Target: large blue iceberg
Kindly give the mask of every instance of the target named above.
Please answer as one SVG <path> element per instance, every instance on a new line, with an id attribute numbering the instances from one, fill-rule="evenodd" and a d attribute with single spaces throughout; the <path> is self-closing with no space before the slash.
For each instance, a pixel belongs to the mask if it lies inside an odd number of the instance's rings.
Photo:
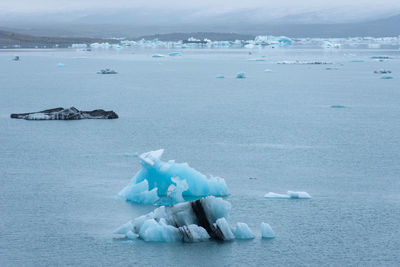
<path id="1" fill-rule="evenodd" d="M 133 178 L 129 184 L 125 188 L 119 192 L 119 196 L 129 201 L 142 204 L 172 205 L 176 203 L 183 202 L 187 199 L 196 199 L 207 196 L 225 196 L 229 195 L 229 191 L 224 179 L 212 176 L 208 177 L 192 168 L 186 163 L 177 163 L 173 160 L 166 162 L 160 160 L 164 150 L 160 150 L 147 152 L 139 156 L 140 161 L 142 168 Z"/>

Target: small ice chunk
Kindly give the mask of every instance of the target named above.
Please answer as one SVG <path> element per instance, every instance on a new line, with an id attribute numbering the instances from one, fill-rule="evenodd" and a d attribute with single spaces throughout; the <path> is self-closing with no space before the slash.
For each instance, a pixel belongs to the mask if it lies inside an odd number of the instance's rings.
<path id="1" fill-rule="evenodd" d="M 270 225 L 267 223 L 262 222 L 261 225 L 261 232 L 262 238 L 275 238 L 275 235 Z"/>
<path id="2" fill-rule="evenodd" d="M 346 108 L 346 106 L 342 105 L 332 105 L 329 107 L 338 109 L 339 107 L 339 109 L 342 108 Z"/>
<path id="3" fill-rule="evenodd" d="M 270 192 L 264 195 L 264 198 L 273 199 L 311 199 L 311 197 L 307 192 L 303 192 L 299 191 L 298 192 L 294 191 L 287 191 L 287 193 L 285 194 L 280 194 L 272 192 Z"/>
<path id="4" fill-rule="evenodd" d="M 223 240 L 227 241 L 231 240 L 235 238 L 234 234 L 232 232 L 231 228 L 228 223 L 226 219 L 223 217 L 217 220 L 214 226 L 221 232 Z"/>
<path id="5" fill-rule="evenodd" d="M 393 79 L 393 77 L 388 75 L 385 75 L 380 78 L 382 79 Z"/>
<path id="6" fill-rule="evenodd" d="M 161 58 L 165 57 L 165 55 L 159 54 L 155 54 L 151 56 L 154 58 Z"/>
<path id="7" fill-rule="evenodd" d="M 234 234 L 236 239 L 251 239 L 255 238 L 255 236 L 253 232 L 250 229 L 246 223 L 244 223 L 238 222 L 235 229 L 234 230 Z"/>
<path id="8" fill-rule="evenodd" d="M 58 63 L 57 65 L 58 67 L 62 67 L 67 66 L 63 63 Z"/>
<path id="9" fill-rule="evenodd" d="M 180 52 L 173 52 L 169 53 L 169 56 L 182 56 L 182 53 Z"/>
<path id="10" fill-rule="evenodd" d="M 216 78 L 220 79 L 225 78 L 224 75 L 217 75 Z"/>
<path id="11" fill-rule="evenodd" d="M 246 78 L 246 76 L 244 72 L 239 72 L 238 74 L 237 72 L 236 78 L 241 79 Z"/>
<path id="12" fill-rule="evenodd" d="M 265 69 L 264 72 L 266 73 L 270 73 L 275 72 L 273 70 L 269 69 Z"/>

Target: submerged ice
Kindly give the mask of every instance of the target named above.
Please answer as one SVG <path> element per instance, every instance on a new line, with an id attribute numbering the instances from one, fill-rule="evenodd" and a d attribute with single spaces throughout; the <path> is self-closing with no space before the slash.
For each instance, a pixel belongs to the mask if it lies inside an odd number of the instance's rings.
<path id="1" fill-rule="evenodd" d="M 129 201 L 142 204 L 159 204 L 170 205 L 185 201 L 184 197 L 191 198 L 200 198 L 206 196 L 225 196 L 229 195 L 229 191 L 224 179 L 212 176 L 208 177 L 192 168 L 186 163 L 176 163 L 172 160 L 165 162 L 160 159 L 164 151 L 160 150 L 147 152 L 139 156 L 140 161 L 142 168 L 133 178 L 127 186 L 119 192 L 119 196 Z"/>
<path id="2" fill-rule="evenodd" d="M 134 239 L 139 238 L 145 241 L 152 242 L 174 242 L 178 241 L 189 242 L 197 242 L 211 240 L 216 240 L 227 241 L 235 239 L 251 239 L 256 237 L 245 223 L 238 223 L 234 230 L 229 223 L 229 213 L 231 209 L 231 204 L 225 200 L 211 196 L 190 202 L 179 203 L 173 206 L 162 206 L 147 214 L 139 217 L 123 225 L 114 232 L 114 234 L 122 235 L 129 239 Z"/>

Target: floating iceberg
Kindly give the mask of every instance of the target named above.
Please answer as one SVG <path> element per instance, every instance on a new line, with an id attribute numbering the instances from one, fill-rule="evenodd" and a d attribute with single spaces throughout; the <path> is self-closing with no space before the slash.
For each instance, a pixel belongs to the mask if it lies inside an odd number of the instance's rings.
<path id="1" fill-rule="evenodd" d="M 107 69 L 103 69 L 96 73 L 99 74 L 116 74 L 118 73 L 114 70 L 113 70 L 106 68 Z"/>
<path id="2" fill-rule="evenodd" d="M 217 75 L 216 78 L 221 79 L 225 78 L 224 75 Z"/>
<path id="3" fill-rule="evenodd" d="M 388 75 L 385 75 L 380 78 L 382 79 L 393 79 L 393 77 Z"/>
<path id="4" fill-rule="evenodd" d="M 63 63 L 58 63 L 57 65 L 58 67 L 62 67 L 67 66 Z"/>
<path id="5" fill-rule="evenodd" d="M 221 198 L 210 196 L 196 201 L 180 203 L 170 207 L 162 206 L 147 214 L 136 218 L 114 231 L 114 234 L 122 235 L 129 239 L 131 235 L 134 238 L 139 237 L 145 241 L 156 242 L 174 242 L 178 241 L 189 242 L 193 242 L 206 241 L 210 239 L 227 241 L 235 238 L 228 221 L 231 204 Z M 245 224 L 240 224 L 239 229 L 237 228 L 238 236 L 244 236 L 249 237 L 251 232 Z"/>
<path id="6" fill-rule="evenodd" d="M 307 192 L 303 192 L 287 191 L 287 193 L 285 194 L 280 194 L 272 192 L 270 192 L 264 195 L 264 198 L 273 199 L 311 199 L 311 197 Z"/>
<path id="7" fill-rule="evenodd" d="M 172 205 L 176 203 L 185 201 L 185 198 L 200 198 L 206 196 L 225 196 L 229 195 L 229 191 L 224 179 L 217 177 L 208 177 L 192 168 L 186 163 L 176 163 L 172 160 L 165 162 L 160 159 L 164 151 L 160 150 L 147 152 L 139 156 L 140 161 L 142 168 L 125 188 L 119 192 L 119 196 L 129 201 L 142 204 L 155 204 Z"/>
<path id="8" fill-rule="evenodd" d="M 182 53 L 180 52 L 173 52 L 169 53 L 169 56 L 182 56 Z"/>
<path id="9" fill-rule="evenodd" d="M 166 56 L 159 54 L 155 54 L 151 56 L 154 58 L 162 58 Z"/>
<path id="10" fill-rule="evenodd" d="M 242 223 L 238 222 L 235 229 L 234 230 L 234 234 L 236 239 L 254 239 L 255 237 L 255 235 L 250 229 L 246 223 Z"/>
<path id="11" fill-rule="evenodd" d="M 246 78 L 246 76 L 244 72 L 239 72 L 241 73 L 237 73 L 236 78 L 241 79 Z"/>
<path id="12" fill-rule="evenodd" d="M 338 109 L 342 108 L 346 108 L 346 106 L 340 105 L 332 105 L 329 107 Z"/>
<path id="13" fill-rule="evenodd" d="M 275 235 L 270 225 L 267 223 L 262 222 L 261 225 L 261 234 L 262 238 L 275 238 Z"/>
<path id="14" fill-rule="evenodd" d="M 264 72 L 266 73 L 270 73 L 275 72 L 273 70 L 269 69 L 265 69 Z"/>

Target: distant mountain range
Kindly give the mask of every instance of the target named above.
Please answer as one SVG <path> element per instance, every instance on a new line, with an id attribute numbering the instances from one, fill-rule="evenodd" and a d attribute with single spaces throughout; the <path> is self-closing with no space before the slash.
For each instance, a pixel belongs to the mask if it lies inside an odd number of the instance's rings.
<path id="1" fill-rule="evenodd" d="M 36 47 L 41 48 L 68 47 L 75 43 L 83 43 L 88 44 L 96 42 L 101 42 L 118 43 L 119 41 L 111 39 L 85 38 L 72 38 L 50 37 L 41 37 L 23 34 L 16 33 L 7 31 L 0 31 L 0 48 L 11 48 L 15 47 L 28 48 L 34 48 Z"/>
<path id="2" fill-rule="evenodd" d="M 96 42 L 102 42 L 117 43 L 120 41 L 113 38 L 103 38 L 107 36 L 125 37 L 130 40 L 147 39 L 147 40 L 158 39 L 162 41 L 172 41 L 185 40 L 192 36 L 198 39 L 223 40 L 247 40 L 254 39 L 256 35 L 273 35 L 277 36 L 284 35 L 290 37 L 343 37 L 366 36 L 377 37 L 396 36 L 400 36 L 400 15 L 396 15 L 385 19 L 355 23 L 329 24 L 277 24 L 255 25 L 231 25 L 209 27 L 203 25 L 202 27 L 186 25 L 190 28 L 196 28 L 216 30 L 220 32 L 209 31 L 187 32 L 184 31 L 172 33 L 175 27 L 155 28 L 149 27 L 139 31 L 134 29 L 130 26 L 114 25 L 83 25 L 80 27 L 77 25 L 60 25 L 49 28 L 44 26 L 36 28 L 16 28 L 11 31 L 4 30 L 0 30 L 0 48 L 21 47 L 26 48 L 45 47 L 49 48 L 58 47 L 67 47 L 75 43 L 84 43 L 88 44 Z M 157 32 L 156 34 L 138 35 L 137 32 Z"/>
<path id="3" fill-rule="evenodd" d="M 309 23 L 304 17 L 300 18 L 266 22 L 261 23 L 254 21 L 250 22 L 237 19 L 220 18 L 220 21 L 179 22 L 172 24 L 167 24 L 152 22 L 152 24 L 146 24 L 142 22 L 119 20 L 110 18 L 104 21 L 98 22 L 93 18 L 88 16 L 84 19 L 53 23 L 49 22 L 44 22 L 27 23 L 21 22 L 12 24 L 4 22 L 0 29 L 17 33 L 36 36 L 100 38 L 122 37 L 133 40 L 143 37 L 150 39 L 155 38 L 166 40 L 187 39 L 180 36 L 186 36 L 196 33 L 208 33 L 206 34 L 198 34 L 199 38 L 220 39 L 236 39 L 235 33 L 238 39 L 249 39 L 248 36 L 263 35 L 284 35 L 290 37 L 344 37 L 367 36 L 377 37 L 394 36 L 400 35 L 400 15 L 366 21 L 339 23 Z M 303 21 L 304 23 L 295 23 L 294 20 Z M 178 38 L 176 33 L 180 33 Z M 2 22 L 0 18 L 0 27 Z M 97 17 L 97 21 L 101 21 Z"/>

